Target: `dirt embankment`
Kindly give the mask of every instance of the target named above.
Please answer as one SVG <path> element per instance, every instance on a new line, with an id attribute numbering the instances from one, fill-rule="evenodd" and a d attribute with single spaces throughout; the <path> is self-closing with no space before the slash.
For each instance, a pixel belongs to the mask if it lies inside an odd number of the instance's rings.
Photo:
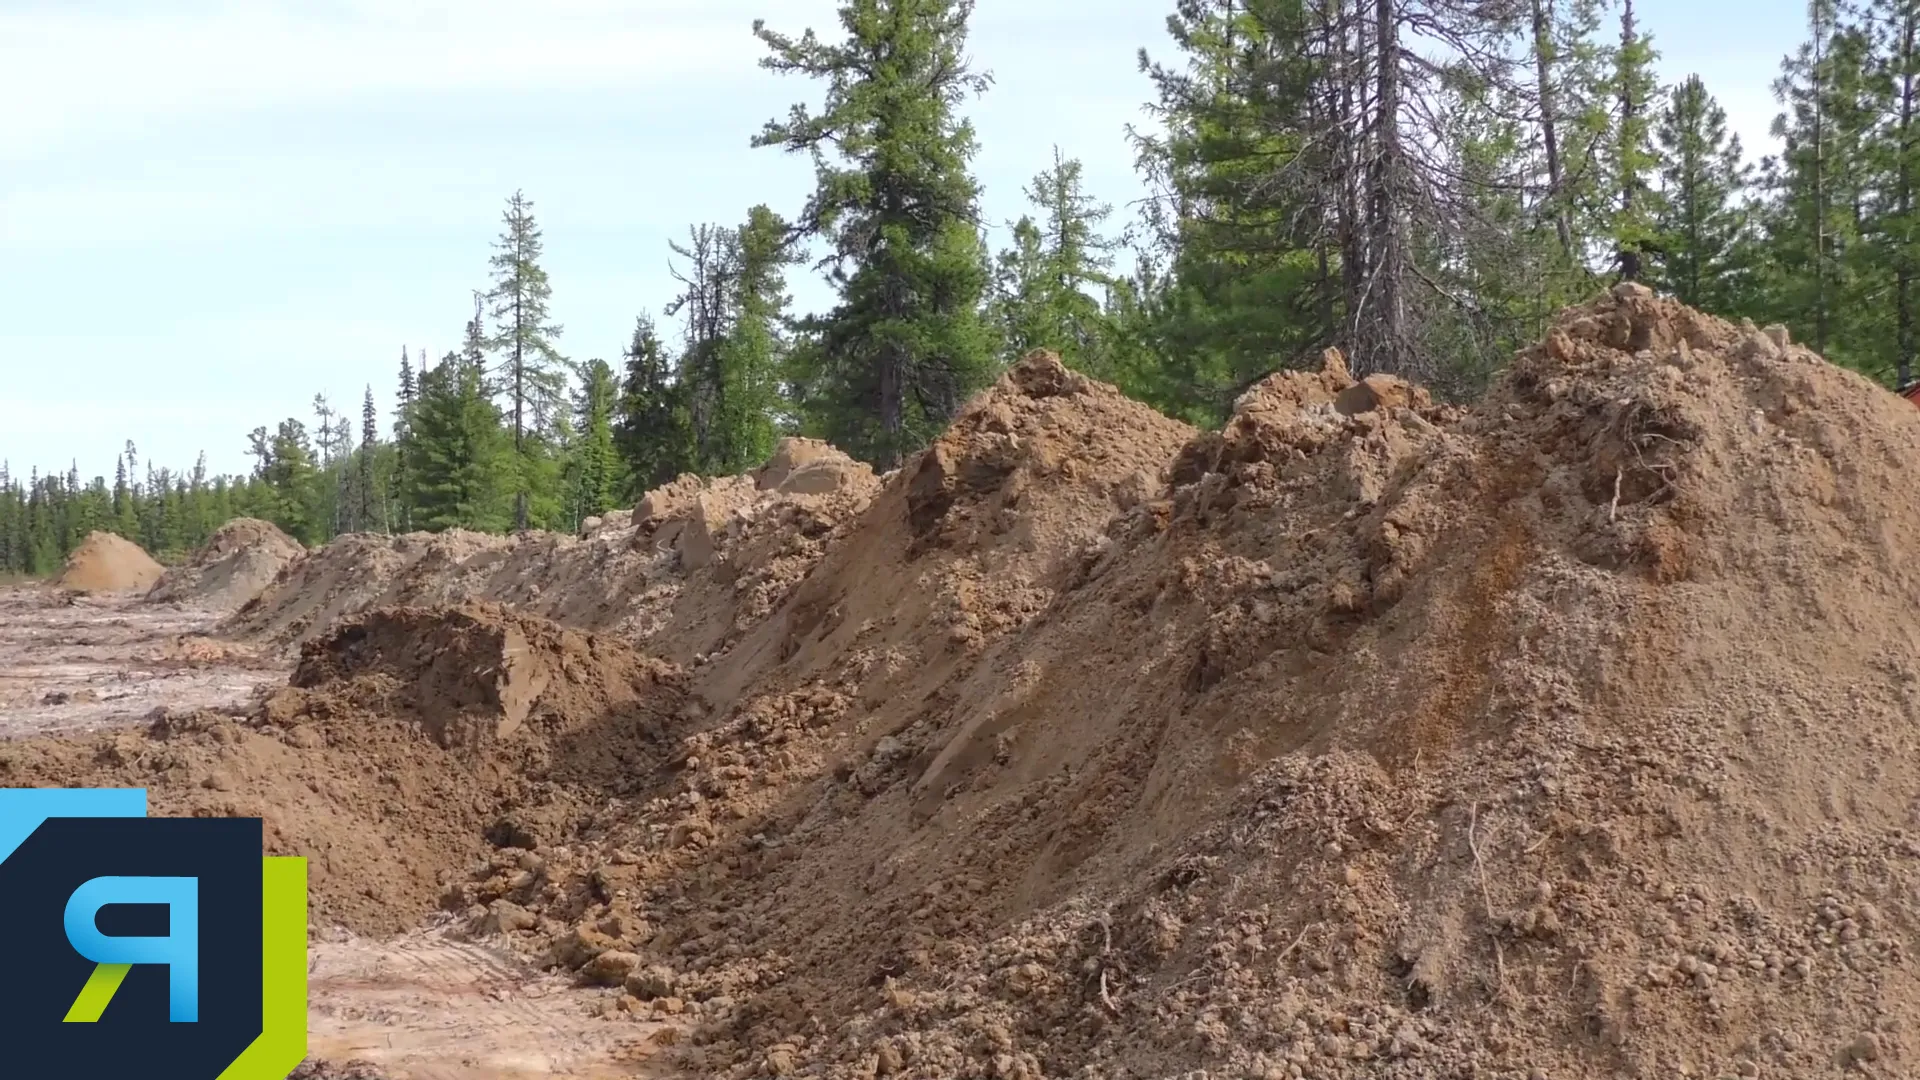
<path id="1" fill-rule="evenodd" d="M 1278 374 L 1248 391 L 1223 431 L 1198 435 L 1041 356 L 1022 362 L 898 475 L 838 488 L 820 512 L 762 478 L 678 485 L 582 539 L 360 543 L 385 584 L 363 596 L 310 555 L 240 621 L 282 639 L 312 637 L 292 685 L 248 718 L 0 749 L 5 782 L 153 781 L 157 807 L 268 813 L 275 848 L 314 856 L 319 913 L 364 929 L 401 928 L 437 904 L 471 933 L 604 987 L 609 1009 L 675 1024 L 672 1061 L 691 1076 L 1228 1076 L 1276 1077 L 1900 1075 L 1915 1052 L 1920 776 L 1920 510 L 1902 481 L 1920 455 L 1920 413 L 1769 332 L 1730 325 L 1628 287 L 1567 314 L 1473 407 L 1452 410 L 1389 378 L 1354 382 L 1335 353 L 1320 372 Z M 315 636 L 340 608 L 493 591 L 515 606 L 374 612 Z M 526 610 L 613 631 L 560 630 Z"/>
<path id="2" fill-rule="evenodd" d="M 275 582 L 223 624 L 223 633 L 293 646 L 324 633 L 342 617 L 382 607 L 492 601 L 579 627 L 618 633 L 669 659 L 686 663 L 720 650 L 776 607 L 826 549 L 863 510 L 879 486 L 870 469 L 822 443 L 788 438 L 758 475 L 707 480 L 689 476 L 650 494 L 636 510 L 591 520 L 580 538 L 540 532 L 504 537 L 453 530 L 439 534 L 347 535 L 289 565 Z"/>

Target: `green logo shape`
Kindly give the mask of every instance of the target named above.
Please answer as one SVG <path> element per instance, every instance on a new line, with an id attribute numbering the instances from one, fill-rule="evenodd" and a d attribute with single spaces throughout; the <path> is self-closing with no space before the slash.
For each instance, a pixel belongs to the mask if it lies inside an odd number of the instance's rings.
<path id="1" fill-rule="evenodd" d="M 303 858 L 263 857 L 263 1027 L 261 1035 L 220 1074 L 219 1080 L 284 1080 L 305 1059 L 308 1049 L 308 912 L 307 861 Z"/>

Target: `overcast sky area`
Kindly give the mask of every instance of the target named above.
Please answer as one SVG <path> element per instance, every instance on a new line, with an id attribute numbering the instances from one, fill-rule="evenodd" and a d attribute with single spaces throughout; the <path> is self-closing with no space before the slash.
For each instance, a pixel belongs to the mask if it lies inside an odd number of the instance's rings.
<path id="1" fill-rule="evenodd" d="M 186 470 L 203 449 L 213 472 L 246 472 L 246 432 L 291 415 L 311 424 L 316 391 L 356 414 L 369 384 L 388 424 L 401 346 L 439 356 L 457 344 L 511 191 L 525 190 L 543 230 L 563 353 L 617 363 L 638 311 L 658 311 L 675 293 L 667 244 L 698 222 L 738 223 L 758 201 L 792 217 L 812 187 L 808 160 L 748 145 L 752 135 L 796 100 L 819 101 L 817 87 L 760 70 L 754 18 L 794 34 L 808 26 L 838 37 L 834 0 L 544 0 L 536 5 L 489 0 L 303 0 L 297 3 L 219 3 L 194 0 L 0 0 L 0 351 L 0 453 L 21 476 L 32 466 L 112 476 L 115 453 L 130 438 L 144 459 Z M 982 148 L 975 162 L 988 220 L 1001 223 L 1023 211 L 1021 189 L 1059 147 L 1085 163 L 1089 193 L 1116 205 L 1115 227 L 1141 192 L 1124 132 L 1152 93 L 1134 58 L 1139 47 L 1170 59 L 1165 20 L 1173 0 L 978 0 L 969 51 L 996 86 L 969 107 Z M 1795 0 L 1640 0 L 1665 79 L 1700 72 L 1755 158 L 1767 150 L 1778 61 L 1803 38 L 1803 6 Z M 805 307 L 822 306 L 825 290 L 797 269 L 792 290 Z"/>

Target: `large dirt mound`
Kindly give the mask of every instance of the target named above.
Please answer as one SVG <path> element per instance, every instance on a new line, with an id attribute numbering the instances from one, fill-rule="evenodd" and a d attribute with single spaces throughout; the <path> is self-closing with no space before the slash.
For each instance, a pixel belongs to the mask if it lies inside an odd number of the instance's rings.
<path id="1" fill-rule="evenodd" d="M 1766 332 L 1735 327 L 1631 289 L 1569 313 L 1480 403 L 1460 414 L 1391 379 L 1355 384 L 1335 355 L 1321 373 L 1278 375 L 1246 394 L 1227 429 L 1159 450 L 1171 481 L 1144 491 L 1124 480 L 1134 418 L 1116 413 L 1092 431 L 1040 364 L 1015 373 L 891 486 L 789 600 L 701 677 L 709 699 L 737 704 L 682 740 L 679 777 L 654 799 L 592 816 L 583 843 L 540 851 L 545 881 L 516 883 L 504 854 L 463 887 L 478 910 L 537 910 L 509 934 L 561 963 L 692 1016 L 708 1031 L 684 1064 L 710 1074 L 1113 1075 L 1397 1076 L 1830 1075 L 1840 1063 L 1899 1069 L 1920 1004 L 1904 929 L 1915 922 L 1920 691 L 1920 510 L 1900 480 L 1920 454 L 1920 420 L 1905 403 Z M 596 880 L 643 899 L 638 937 L 595 895 Z M 960 581 L 1029 603 L 965 607 Z"/>
<path id="2" fill-rule="evenodd" d="M 554 826 L 583 813 L 576 800 L 615 798 L 653 770 L 670 726 L 686 705 L 684 680 L 675 667 L 640 655 L 624 644 L 481 603 L 448 609 L 389 609 L 350 619 L 306 646 L 291 683 L 242 716 L 161 714 L 148 729 L 0 747 L 0 781 L 17 785 L 149 786 L 155 813 L 262 816 L 269 853 L 308 856 L 316 920 L 372 934 L 410 928 L 434 908 L 440 889 L 493 843 L 561 840 Z"/>
<path id="3" fill-rule="evenodd" d="M 1920 457 L 1920 413 L 1769 331 L 1732 326 L 1628 286 L 1567 314 L 1471 409 L 1447 409 L 1394 379 L 1353 380 L 1336 352 L 1318 372 L 1278 374 L 1249 390 L 1222 431 L 1198 435 L 1037 353 L 966 407 L 942 440 L 879 486 L 853 469 L 820 518 L 776 489 L 809 469 L 807 445 L 754 479 L 682 480 L 576 538 L 367 542 L 384 584 L 355 593 L 345 562 L 311 577 L 316 596 L 276 585 L 250 616 L 284 639 L 315 636 L 339 612 L 394 596 L 494 593 L 496 599 L 644 639 L 650 651 L 697 662 L 686 677 L 613 643 L 493 608 L 368 613 L 307 646 L 296 682 L 248 720 L 167 721 L 151 733 L 6 748 L 4 783 L 159 779 L 156 804 L 176 811 L 274 803 L 274 847 L 315 856 L 318 911 L 365 928 L 400 927 L 437 899 L 468 927 L 604 986 L 626 1015 L 661 1015 L 695 1030 L 673 1050 L 695 1076 L 1588 1077 L 1904 1075 L 1920 1010 L 1910 935 L 1920 922 L 1920 507 L 1904 480 Z"/>
<path id="4" fill-rule="evenodd" d="M 187 604 L 230 610 L 249 602 L 274 581 L 285 567 L 305 553 L 304 547 L 270 522 L 240 517 L 220 527 L 188 563 L 167 570 L 147 595 L 148 601 Z"/>
<path id="5" fill-rule="evenodd" d="M 776 606 L 879 487 L 869 468 L 820 443 L 789 438 L 757 476 L 705 480 L 689 475 L 646 496 L 637 510 L 590 520 L 581 538 L 539 533 L 503 537 L 460 531 L 391 537 L 359 534 L 343 536 L 299 561 L 223 626 L 224 632 L 292 645 L 316 637 L 347 615 L 389 606 L 495 601 L 577 626 L 620 633 L 668 658 L 685 663 L 723 648 Z"/>
<path id="6" fill-rule="evenodd" d="M 164 568 L 136 544 L 115 534 L 97 531 L 89 534 L 68 558 L 62 573 L 54 583 L 59 588 L 83 592 L 125 592 L 148 589 L 164 574 Z"/>

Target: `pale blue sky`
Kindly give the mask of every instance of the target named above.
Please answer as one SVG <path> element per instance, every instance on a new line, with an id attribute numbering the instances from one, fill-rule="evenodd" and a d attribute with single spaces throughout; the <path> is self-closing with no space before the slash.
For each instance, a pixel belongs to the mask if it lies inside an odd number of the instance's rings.
<path id="1" fill-rule="evenodd" d="M 292 414 L 308 421 L 315 391 L 354 411 L 371 383 L 386 422 L 401 344 L 441 354 L 454 344 L 484 274 L 503 199 L 518 186 L 536 202 L 567 355 L 616 360 L 639 309 L 658 310 L 673 293 L 666 242 L 695 221 L 737 222 L 755 201 L 792 215 L 811 185 L 807 160 L 747 146 L 751 134 L 814 88 L 761 71 L 751 21 L 837 33 L 832 0 L 650 0 L 219 2 L 208 0 L 0 0 L 0 339 L 0 454 L 22 475 L 30 465 L 110 475 L 118 446 L 131 437 L 145 458 L 186 469 L 203 448 L 214 471 L 245 471 L 246 432 Z M 1134 62 L 1139 46 L 1170 56 L 1163 25 L 1172 0 L 979 0 L 970 50 L 997 85 L 970 108 L 983 146 L 976 163 L 991 221 L 1021 212 L 1021 186 L 1048 162 L 1053 144 L 1085 161 L 1090 192 L 1121 207 L 1141 194 L 1122 131 L 1151 93 Z M 1700 71 L 1756 156 L 1775 108 L 1769 90 L 1781 57 L 1801 39 L 1802 5 L 1781 0 L 1639 0 L 1667 77 Z M 797 273 L 795 295 L 817 305 L 824 290 Z"/>

